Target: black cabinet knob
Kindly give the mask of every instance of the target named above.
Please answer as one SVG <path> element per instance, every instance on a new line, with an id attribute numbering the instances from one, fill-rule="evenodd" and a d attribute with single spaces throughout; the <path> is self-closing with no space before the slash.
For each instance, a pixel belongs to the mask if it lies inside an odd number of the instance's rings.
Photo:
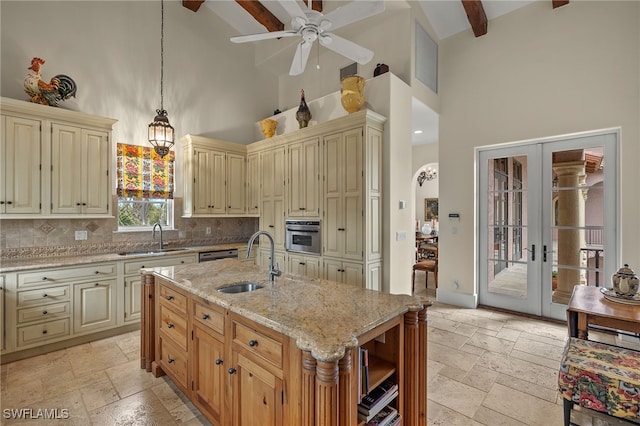
<path id="1" fill-rule="evenodd" d="M 49 312 L 45 310 L 44 312 L 43 310 L 43 315 L 47 315 L 48 313 Z"/>
<path id="2" fill-rule="evenodd" d="M 49 295 L 45 293 L 44 295 L 43 293 L 43 298 L 47 298 L 48 296 Z"/>
<path id="3" fill-rule="evenodd" d="M 210 315 L 208 314 L 202 314 L 202 319 L 205 320 L 209 319 L 210 317 Z"/>
<path id="4" fill-rule="evenodd" d="M 167 362 L 170 364 L 174 362 L 175 360 L 172 358 L 168 357 Z"/>
<path id="5" fill-rule="evenodd" d="M 254 347 L 259 344 L 257 340 L 250 340 L 248 344 L 250 345 L 248 346 Z"/>
<path id="6" fill-rule="evenodd" d="M 44 281 L 48 280 L 48 279 L 46 276 L 41 279 Z"/>
<path id="7" fill-rule="evenodd" d="M 174 324 L 170 323 L 167 323 L 167 328 L 172 329 L 170 328 L 174 328 Z"/>
<path id="8" fill-rule="evenodd" d="M 219 365 L 223 363 L 223 360 L 221 359 L 216 359 L 215 362 L 216 365 Z"/>
<path id="9" fill-rule="evenodd" d="M 12 201 L 7 201 L 7 204 L 11 205 L 12 203 Z"/>
<path id="10" fill-rule="evenodd" d="M 228 371 L 229 374 L 235 374 L 237 370 L 234 368 L 230 368 Z"/>
<path id="11" fill-rule="evenodd" d="M 166 300 L 170 301 L 174 300 L 174 297 L 172 296 L 166 296 Z"/>
<path id="12" fill-rule="evenodd" d="M 46 330 L 42 330 L 42 334 L 47 334 L 47 330 L 45 329 Z"/>

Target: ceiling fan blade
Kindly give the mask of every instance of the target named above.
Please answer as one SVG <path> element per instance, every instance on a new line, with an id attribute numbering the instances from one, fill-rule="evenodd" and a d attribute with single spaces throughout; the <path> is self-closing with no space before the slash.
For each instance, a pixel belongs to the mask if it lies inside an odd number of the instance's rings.
<path id="1" fill-rule="evenodd" d="M 280 0 L 279 3 L 291 17 L 293 20 L 297 17 L 302 17 L 306 20 L 306 15 L 304 11 L 300 6 L 296 0 Z"/>
<path id="2" fill-rule="evenodd" d="M 313 42 L 308 42 L 304 40 L 298 44 L 294 58 L 292 62 L 289 74 L 293 76 L 301 74 L 305 70 L 306 64 L 310 54 Z"/>
<path id="3" fill-rule="evenodd" d="M 355 0 L 324 15 L 324 19 L 328 20 L 332 23 L 331 28 L 332 31 L 346 25 L 377 14 L 383 12 L 385 9 L 384 0 Z"/>
<path id="4" fill-rule="evenodd" d="M 296 31 L 285 30 L 283 31 L 278 31 L 256 34 L 240 36 L 230 38 L 230 41 L 236 43 L 241 43 L 261 40 L 277 38 L 284 37 L 289 37 L 299 35 Z"/>
<path id="5" fill-rule="evenodd" d="M 331 33 L 327 33 L 320 37 L 319 38 L 320 43 L 325 47 L 329 49 L 361 64 L 367 64 L 373 57 L 374 53 L 370 50 L 363 47 L 353 42 Z"/>

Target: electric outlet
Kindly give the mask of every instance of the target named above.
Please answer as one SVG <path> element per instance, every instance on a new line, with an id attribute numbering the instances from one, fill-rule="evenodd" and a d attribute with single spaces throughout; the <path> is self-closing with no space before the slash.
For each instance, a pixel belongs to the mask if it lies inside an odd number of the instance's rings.
<path id="1" fill-rule="evenodd" d="M 399 241 L 406 240 L 407 236 L 407 232 L 405 231 L 396 231 L 396 240 Z"/>
<path id="2" fill-rule="evenodd" d="M 211 227 L 206 227 L 205 233 L 207 234 L 205 235 L 211 235 Z"/>
<path id="3" fill-rule="evenodd" d="M 87 240 L 88 238 L 88 234 L 86 230 L 77 230 L 79 231 L 75 231 L 75 240 Z"/>

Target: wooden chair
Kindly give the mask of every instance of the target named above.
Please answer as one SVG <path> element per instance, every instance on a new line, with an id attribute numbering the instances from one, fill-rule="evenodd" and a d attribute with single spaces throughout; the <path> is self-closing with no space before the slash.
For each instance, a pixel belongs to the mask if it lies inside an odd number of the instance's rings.
<path id="1" fill-rule="evenodd" d="M 419 256 L 418 261 L 413 265 L 412 278 L 412 294 L 415 289 L 415 277 L 416 271 L 421 271 L 425 272 L 425 289 L 428 284 L 428 275 L 431 271 L 434 275 L 434 279 L 436 290 L 438 285 L 438 246 L 429 244 L 420 250 L 418 254 Z"/>

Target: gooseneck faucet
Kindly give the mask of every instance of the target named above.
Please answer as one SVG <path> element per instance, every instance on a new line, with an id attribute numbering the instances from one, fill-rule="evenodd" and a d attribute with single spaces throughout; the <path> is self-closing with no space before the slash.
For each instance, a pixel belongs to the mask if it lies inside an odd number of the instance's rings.
<path id="1" fill-rule="evenodd" d="M 274 251 L 275 245 L 274 240 L 272 236 L 269 232 L 265 231 L 258 231 L 252 235 L 248 243 L 246 258 L 249 258 L 254 241 L 261 235 L 267 236 L 270 242 L 270 256 L 269 279 L 270 282 L 274 282 L 276 276 L 280 276 L 281 272 L 279 269 L 277 264 L 274 265 L 274 257 L 275 259 Z"/>
<path id="2" fill-rule="evenodd" d="M 155 239 L 155 235 L 156 229 L 157 226 L 159 229 L 159 249 L 162 250 L 165 246 L 167 244 L 163 242 L 163 232 L 162 227 L 160 223 L 156 223 L 153 225 L 152 234 L 152 239 L 156 240 Z"/>

